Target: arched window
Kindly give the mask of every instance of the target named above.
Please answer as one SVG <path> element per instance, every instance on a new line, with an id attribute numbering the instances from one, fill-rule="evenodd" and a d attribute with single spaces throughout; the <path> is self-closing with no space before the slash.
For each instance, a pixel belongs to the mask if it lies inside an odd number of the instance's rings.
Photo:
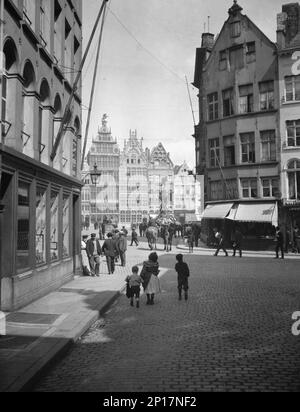
<path id="1" fill-rule="evenodd" d="M 23 71 L 23 117 L 22 132 L 23 153 L 30 157 L 34 157 L 34 141 L 33 143 L 34 131 L 35 95 L 36 79 L 34 69 L 32 64 L 29 60 L 25 64 Z"/>
<path id="2" fill-rule="evenodd" d="M 40 96 L 39 119 L 39 139 L 40 161 L 46 164 L 49 164 L 49 157 L 51 137 L 52 135 L 50 125 L 51 124 L 50 119 L 50 88 L 48 83 L 46 79 L 43 79 L 40 88 Z"/>
<path id="3" fill-rule="evenodd" d="M 5 69 L 4 74 L 2 77 L 2 93 L 1 97 L 2 101 L 1 120 L 1 136 L 4 143 L 7 136 L 10 131 L 13 139 L 15 134 L 13 129 L 14 127 L 16 116 L 16 103 L 17 97 L 16 82 L 15 78 L 9 77 L 12 75 L 18 73 L 18 62 L 19 62 L 17 49 L 15 44 L 13 40 L 9 38 L 5 41 L 3 49 L 4 61 L 4 67 Z"/>
<path id="4" fill-rule="evenodd" d="M 61 99 L 59 94 L 56 94 L 54 102 L 54 111 L 53 128 L 52 143 L 51 147 L 53 147 L 56 138 L 59 131 L 63 115 L 62 108 L 62 104 Z M 62 155 L 61 146 L 58 151 L 54 160 L 54 166 L 57 170 L 61 170 L 61 161 Z"/>
<path id="5" fill-rule="evenodd" d="M 289 191 L 289 199 L 294 200 L 300 200 L 300 160 L 293 160 L 288 164 L 288 168 L 287 173 L 288 173 Z"/>

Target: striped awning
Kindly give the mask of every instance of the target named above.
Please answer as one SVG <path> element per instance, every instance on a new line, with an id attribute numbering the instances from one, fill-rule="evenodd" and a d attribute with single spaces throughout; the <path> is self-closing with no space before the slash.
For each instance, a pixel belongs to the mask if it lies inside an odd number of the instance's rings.
<path id="1" fill-rule="evenodd" d="M 230 213 L 227 218 L 234 221 L 243 222 L 248 222 L 269 223 L 275 226 L 279 225 L 278 224 L 278 207 L 276 201 L 271 203 L 255 203 L 239 204 L 236 208 L 232 209 Z"/>
<path id="2" fill-rule="evenodd" d="M 233 203 L 220 203 L 222 204 L 218 204 L 208 205 L 203 213 L 201 217 L 203 219 L 222 219 L 226 218 L 229 214 L 233 206 Z"/>

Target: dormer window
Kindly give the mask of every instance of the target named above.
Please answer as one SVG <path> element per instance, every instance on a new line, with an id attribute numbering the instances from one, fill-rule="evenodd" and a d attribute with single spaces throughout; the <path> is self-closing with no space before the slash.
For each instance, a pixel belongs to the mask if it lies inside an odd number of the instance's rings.
<path id="1" fill-rule="evenodd" d="M 241 22 L 239 21 L 237 21 L 230 24 L 230 33 L 232 38 L 239 37 L 241 34 Z"/>

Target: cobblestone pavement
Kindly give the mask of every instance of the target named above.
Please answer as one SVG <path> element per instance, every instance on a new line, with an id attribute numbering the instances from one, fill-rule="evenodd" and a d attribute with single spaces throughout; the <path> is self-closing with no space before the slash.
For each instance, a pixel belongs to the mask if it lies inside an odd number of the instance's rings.
<path id="1" fill-rule="evenodd" d="M 176 286 L 176 276 L 173 270 L 175 256 L 160 256 L 160 266 L 170 269 L 161 277 L 162 294 L 157 297 L 155 306 L 145 306 L 145 295 L 140 309 L 131 308 L 125 295 L 117 301 L 103 321 L 97 323 L 62 361 L 54 367 L 34 390 L 39 391 L 159 392 L 204 391 L 300 391 L 300 339 L 291 334 L 293 312 L 300 310 L 300 287 L 299 262 L 248 258 L 240 259 L 193 256 L 186 257 L 191 269 L 189 302 L 178 302 Z"/>

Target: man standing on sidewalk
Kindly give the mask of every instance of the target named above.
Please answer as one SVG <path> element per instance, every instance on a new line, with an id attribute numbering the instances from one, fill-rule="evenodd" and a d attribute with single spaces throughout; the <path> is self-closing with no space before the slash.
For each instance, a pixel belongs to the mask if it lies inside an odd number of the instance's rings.
<path id="1" fill-rule="evenodd" d="M 276 259 L 279 259 L 279 251 L 281 251 L 281 259 L 284 259 L 284 238 L 282 233 L 279 227 L 277 227 L 276 230 L 276 238 L 275 236 L 276 242 Z"/>
<path id="2" fill-rule="evenodd" d="M 101 247 L 100 243 L 98 239 L 96 239 L 96 234 L 92 233 L 94 234 L 91 234 L 91 239 L 88 240 L 86 246 L 86 250 L 90 263 L 91 270 L 92 276 L 96 276 L 99 277 L 100 275 L 100 257 L 102 253 L 101 251 Z"/>
<path id="3" fill-rule="evenodd" d="M 108 270 L 109 275 L 114 274 L 115 270 L 115 258 L 117 254 L 116 245 L 115 240 L 114 242 L 112 233 L 109 233 L 103 245 L 102 250 L 106 257 Z"/>
<path id="4" fill-rule="evenodd" d="M 122 231 L 121 230 L 119 238 L 117 242 L 117 250 L 121 260 L 121 266 L 124 267 L 126 266 L 126 261 L 127 243 L 127 239 L 124 232 Z"/>

